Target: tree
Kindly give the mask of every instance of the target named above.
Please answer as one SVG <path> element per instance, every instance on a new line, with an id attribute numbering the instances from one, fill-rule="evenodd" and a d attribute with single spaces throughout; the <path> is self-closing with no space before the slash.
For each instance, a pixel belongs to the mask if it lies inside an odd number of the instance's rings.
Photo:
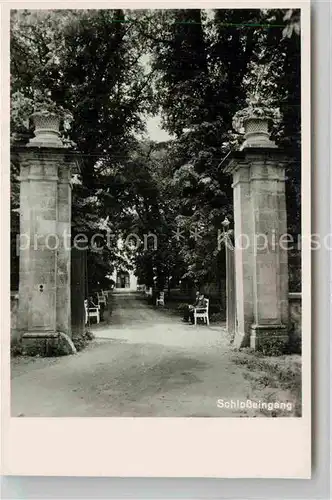
<path id="1" fill-rule="evenodd" d="M 285 30 L 277 29 L 268 31 L 264 36 L 263 42 L 265 49 L 262 59 L 263 63 L 269 62 L 271 68 L 269 78 L 271 86 L 268 91 L 271 100 L 280 108 L 282 119 L 274 134 L 277 144 L 286 152 L 288 159 L 288 164 L 286 168 L 286 195 L 288 218 L 288 231 L 297 237 L 301 232 L 301 50 L 299 32 L 299 10 L 288 10 L 276 9 L 266 12 L 267 19 L 278 26 L 287 23 Z"/>
<path id="2" fill-rule="evenodd" d="M 243 82 L 258 39 L 257 29 L 244 28 L 243 24 L 248 21 L 257 21 L 261 11 L 218 10 L 214 14 L 194 9 L 157 13 L 158 20 L 162 25 L 160 39 L 153 44 L 153 67 L 157 68 L 156 87 L 166 129 L 177 136 L 172 146 L 171 159 L 173 163 L 172 180 L 172 191 L 174 195 L 171 202 L 177 209 L 176 223 L 186 236 L 181 242 L 180 252 L 187 269 L 184 276 L 199 285 L 215 279 L 220 281 L 224 273 L 222 251 L 218 247 L 218 230 L 225 215 L 232 213 L 232 191 L 230 178 L 224 174 L 219 165 L 235 144 L 232 129 L 232 119 L 237 107 L 244 103 L 245 93 Z"/>
<path id="3" fill-rule="evenodd" d="M 126 190 L 131 201 L 130 217 L 124 221 L 123 229 L 134 234 L 141 239 L 141 244 L 132 253 L 132 258 L 135 263 L 139 280 L 149 286 L 155 286 L 158 290 L 163 290 L 166 284 L 170 283 L 171 277 L 175 283 L 184 272 L 183 262 L 180 256 L 180 249 L 174 236 L 175 226 L 175 208 L 170 197 L 171 179 L 169 172 L 168 156 L 169 144 L 157 144 L 150 142 L 139 142 L 132 154 L 132 160 L 128 163 L 126 173 Z"/>
<path id="4" fill-rule="evenodd" d="M 142 113 L 151 108 L 151 86 L 141 61 L 142 45 L 134 23 L 127 23 L 126 14 L 121 10 L 62 10 L 12 11 L 11 22 L 11 72 L 12 134 L 25 132 L 25 142 L 32 134 L 23 116 L 28 101 L 42 96 L 71 112 L 73 116 L 73 128 L 69 131 L 63 131 L 64 135 L 76 143 L 81 159 L 80 184 L 74 186 L 73 207 L 73 237 L 79 232 L 84 232 L 91 236 L 98 227 L 98 221 L 108 215 L 113 229 L 118 220 L 122 223 L 125 210 L 123 203 L 126 197 L 121 191 L 124 187 L 117 182 L 120 171 L 124 172 L 135 140 L 134 135 L 144 129 Z M 104 263 L 114 256 L 105 250 Z M 91 255 L 97 267 L 100 260 Z"/>
<path id="5" fill-rule="evenodd" d="M 102 233 L 98 240 L 103 249 L 90 251 L 88 258 L 93 280 L 99 281 L 117 265 L 124 265 L 115 249 L 106 245 L 108 231 L 125 238 L 129 232 L 157 235 L 158 248 L 142 246 L 131 256 L 140 279 L 150 286 L 156 281 L 160 289 L 170 282 L 170 275 L 176 280 L 184 277 L 198 286 L 213 280 L 222 281 L 224 274 L 224 255 L 218 245 L 218 233 L 225 215 L 232 216 L 232 181 L 223 168 L 230 153 L 240 142 L 232 127 L 234 113 L 246 106 L 246 99 L 256 91 L 258 85 L 257 74 L 269 73 L 259 79 L 259 90 L 264 100 L 282 111 L 282 120 L 272 131 L 276 140 L 286 151 L 289 158 L 287 196 L 290 230 L 296 233 L 300 226 L 300 151 L 301 139 L 300 106 L 300 48 L 298 11 L 246 9 L 221 9 L 213 11 L 193 9 L 130 11 L 111 10 L 14 11 L 11 18 L 12 132 L 27 140 L 32 131 L 22 117 L 31 99 L 41 98 L 62 107 L 73 115 L 73 127 L 69 130 L 62 127 L 63 136 L 75 142 L 81 157 L 79 180 L 73 187 L 73 237 L 83 231 L 90 239 L 96 231 Z M 176 139 L 160 146 L 136 138 L 144 129 L 144 117 L 159 110 L 162 114 L 164 127 Z"/>
<path id="6" fill-rule="evenodd" d="M 255 93 L 258 85 L 263 101 L 273 108 L 280 108 L 283 120 L 271 130 L 278 143 L 286 152 L 289 158 L 287 192 L 287 201 L 289 213 L 289 227 L 293 230 L 298 227 L 299 207 L 300 97 L 300 51 L 297 27 L 284 31 L 280 28 L 288 18 L 296 21 L 296 12 L 291 15 L 284 10 L 220 10 L 212 12 L 192 10 L 161 11 L 155 15 L 159 24 L 158 38 L 154 37 L 151 49 L 153 54 L 153 65 L 157 70 L 156 87 L 166 129 L 177 136 L 170 154 L 172 165 L 172 205 L 176 206 L 178 227 L 189 236 L 182 243 L 180 252 L 187 267 L 185 275 L 202 283 L 223 275 L 223 257 L 216 244 L 218 231 L 224 216 L 232 214 L 232 192 L 230 180 L 223 172 L 223 160 L 239 144 L 232 129 L 232 119 L 236 111 L 245 107 L 248 99 Z M 257 73 L 270 72 L 258 81 Z"/>

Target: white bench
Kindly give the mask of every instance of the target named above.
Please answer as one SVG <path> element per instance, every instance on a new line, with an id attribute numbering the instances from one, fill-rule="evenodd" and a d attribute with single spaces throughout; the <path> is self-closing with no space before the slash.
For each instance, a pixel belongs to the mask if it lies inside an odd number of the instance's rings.
<path id="1" fill-rule="evenodd" d="M 93 306 L 88 307 L 88 300 L 84 300 L 85 314 L 85 324 L 88 324 L 89 320 L 89 318 L 91 318 L 95 317 L 98 325 L 99 322 L 100 324 L 100 306 L 98 305 L 93 304 Z"/>
<path id="2" fill-rule="evenodd" d="M 197 319 L 199 318 L 203 319 L 205 324 L 209 325 L 209 299 L 206 299 L 205 297 L 204 301 L 205 305 L 204 307 L 200 306 L 201 307 L 195 307 L 193 311 L 194 319 L 194 324 L 197 325 Z"/>
<path id="3" fill-rule="evenodd" d="M 160 292 L 159 294 L 159 298 L 156 299 L 156 306 L 160 305 L 164 306 L 165 305 L 164 298 L 164 294 L 165 296 L 164 292 Z"/>
<path id="4" fill-rule="evenodd" d="M 100 291 L 102 292 L 97 292 L 97 297 L 99 306 L 101 304 L 107 305 L 107 297 L 105 293 L 106 292 Z"/>

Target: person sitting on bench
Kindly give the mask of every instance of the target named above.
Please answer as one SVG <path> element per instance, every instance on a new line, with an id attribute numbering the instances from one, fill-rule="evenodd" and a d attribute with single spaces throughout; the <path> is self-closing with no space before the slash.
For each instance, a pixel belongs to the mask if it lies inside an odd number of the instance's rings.
<path id="1" fill-rule="evenodd" d="M 88 300 L 88 307 L 90 308 L 94 308 L 98 306 L 94 303 L 93 298 L 93 296 L 89 296 L 87 300 Z"/>
<path id="2" fill-rule="evenodd" d="M 196 298 L 194 304 L 188 304 L 185 309 L 184 314 L 183 320 L 187 322 L 191 319 L 191 323 L 194 323 L 194 310 L 195 308 L 204 307 L 205 303 L 204 302 L 204 294 L 200 294 L 198 291 L 196 294 Z"/>

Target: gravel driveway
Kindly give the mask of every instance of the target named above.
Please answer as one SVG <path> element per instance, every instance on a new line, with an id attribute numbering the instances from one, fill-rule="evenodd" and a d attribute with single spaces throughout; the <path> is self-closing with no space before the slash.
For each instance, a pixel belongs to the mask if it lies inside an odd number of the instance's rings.
<path id="1" fill-rule="evenodd" d="M 244 400 L 250 397 L 250 383 L 243 378 L 241 368 L 232 363 L 225 330 L 219 326 L 191 325 L 183 324 L 181 319 L 148 305 L 139 296 L 132 294 L 119 294 L 114 296 L 115 306 L 112 315 L 107 322 L 92 328 L 96 337 L 89 347 L 76 355 L 59 358 L 33 360 L 27 363 L 15 362 L 12 367 L 12 416 L 41 417 L 156 417 L 192 417 L 247 416 L 247 410 L 218 408 L 217 399 Z"/>

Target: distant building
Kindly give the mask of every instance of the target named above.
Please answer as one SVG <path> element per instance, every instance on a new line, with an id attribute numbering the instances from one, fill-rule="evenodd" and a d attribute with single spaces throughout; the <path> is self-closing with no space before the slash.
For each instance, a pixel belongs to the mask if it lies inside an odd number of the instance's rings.
<path id="1" fill-rule="evenodd" d="M 126 271 L 128 270 L 119 269 L 114 271 L 112 278 L 114 280 L 116 289 L 126 289 L 129 291 L 136 291 L 137 289 L 137 278 L 134 274 L 132 270 Z"/>
<path id="2" fill-rule="evenodd" d="M 118 250 L 117 255 L 119 262 L 123 262 L 116 266 L 113 273 L 110 277 L 114 282 L 114 287 L 119 290 L 137 291 L 137 278 L 134 274 L 134 270 L 130 269 L 132 266 L 132 256 L 130 247 L 125 247 L 123 240 L 120 237 L 117 242 L 117 246 Z"/>

